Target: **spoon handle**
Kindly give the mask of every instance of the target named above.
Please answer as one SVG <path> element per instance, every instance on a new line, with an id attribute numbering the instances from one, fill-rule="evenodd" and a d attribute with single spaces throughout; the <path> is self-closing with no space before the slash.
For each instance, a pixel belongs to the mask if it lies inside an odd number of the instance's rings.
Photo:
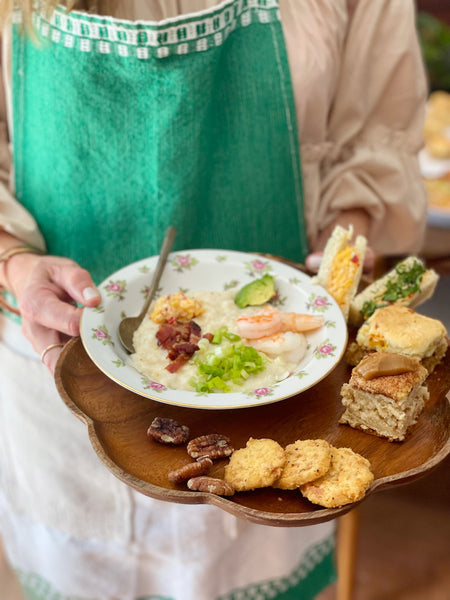
<path id="1" fill-rule="evenodd" d="M 169 226 L 166 231 L 160 252 L 159 258 L 157 264 L 150 286 L 148 295 L 141 312 L 138 318 L 143 319 L 148 309 L 157 289 L 159 282 L 176 235 L 176 230 L 173 226 Z"/>

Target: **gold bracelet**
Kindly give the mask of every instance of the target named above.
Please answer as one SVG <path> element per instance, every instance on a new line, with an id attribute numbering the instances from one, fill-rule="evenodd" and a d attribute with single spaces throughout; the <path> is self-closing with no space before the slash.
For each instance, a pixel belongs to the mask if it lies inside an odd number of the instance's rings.
<path id="1" fill-rule="evenodd" d="M 44 252 L 38 249 L 28 245 L 22 245 L 18 246 L 15 246 L 4 251 L 0 256 L 0 263 L 5 263 L 13 256 L 17 254 L 24 253 L 40 254 L 44 254 Z"/>
<path id="2" fill-rule="evenodd" d="M 20 312 L 17 308 L 13 306 L 3 298 L 2 294 L 4 288 L 0 288 L 0 308 L 6 309 L 8 312 L 13 313 L 20 316 Z"/>

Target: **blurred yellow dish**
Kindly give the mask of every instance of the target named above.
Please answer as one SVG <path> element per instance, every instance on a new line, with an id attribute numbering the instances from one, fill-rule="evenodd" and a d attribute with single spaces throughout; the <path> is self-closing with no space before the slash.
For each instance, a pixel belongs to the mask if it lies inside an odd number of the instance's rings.
<path id="1" fill-rule="evenodd" d="M 446 159 L 450 158 L 450 138 L 447 137 L 441 134 L 430 136 L 430 137 L 426 142 L 426 146 L 429 152 L 434 158 L 441 159 Z"/>
<path id="2" fill-rule="evenodd" d="M 435 91 L 429 95 L 427 112 L 423 132 L 426 149 L 432 157 L 439 159 L 450 159 L 450 93 L 443 91 Z"/>
<path id="3" fill-rule="evenodd" d="M 424 179 L 428 200 L 429 205 L 447 209 L 450 209 L 450 171 L 443 176 L 444 177 L 433 179 Z"/>

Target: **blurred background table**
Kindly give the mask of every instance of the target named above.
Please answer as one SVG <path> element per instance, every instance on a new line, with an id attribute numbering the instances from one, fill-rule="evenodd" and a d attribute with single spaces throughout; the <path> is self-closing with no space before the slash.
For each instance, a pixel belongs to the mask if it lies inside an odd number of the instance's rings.
<path id="1" fill-rule="evenodd" d="M 444 137 L 435 147 L 436 151 L 435 156 L 432 152 L 429 136 L 435 129 L 437 122 L 430 110 L 433 102 L 429 103 L 427 119 L 433 118 L 433 123 L 426 121 L 424 130 L 425 138 L 425 147 L 420 157 L 422 171 L 425 177 L 438 177 L 436 170 L 439 166 L 439 160 L 433 160 L 440 156 L 442 168 L 441 174 L 450 173 L 450 0 L 416 0 L 417 16 L 417 26 L 429 82 L 430 100 L 435 92 L 449 94 L 449 107 L 438 115 L 443 124 L 442 133 Z M 435 257 L 450 256 L 450 191 L 445 213 L 441 215 L 431 214 L 434 210 L 429 211 L 427 232 L 422 254 L 428 257 Z M 449 141 L 445 145 L 445 137 Z M 450 184 L 446 184 L 449 190 Z"/>

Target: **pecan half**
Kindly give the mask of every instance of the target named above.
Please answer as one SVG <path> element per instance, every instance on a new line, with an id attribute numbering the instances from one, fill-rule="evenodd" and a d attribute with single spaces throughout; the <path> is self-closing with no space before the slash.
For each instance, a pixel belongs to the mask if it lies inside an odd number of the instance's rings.
<path id="1" fill-rule="evenodd" d="M 174 483 L 181 483 L 195 477 L 205 475 L 207 474 L 213 465 L 213 461 L 206 457 L 197 461 L 186 464 L 179 468 L 169 472 L 168 475 L 169 480 Z"/>
<path id="2" fill-rule="evenodd" d="M 218 458 L 227 457 L 233 453 L 234 449 L 231 444 L 231 440 L 225 435 L 213 433 L 195 438 L 190 441 L 187 446 L 187 452 L 191 457 L 196 459 L 204 457 L 208 457 L 213 460 Z"/>
<path id="3" fill-rule="evenodd" d="M 189 428 L 185 425 L 180 424 L 176 421 L 170 418 L 160 417 L 155 417 L 152 422 L 147 431 L 148 437 L 160 443 L 167 444 L 178 445 L 186 443 L 189 438 Z"/>
<path id="4" fill-rule="evenodd" d="M 188 480 L 187 485 L 190 490 L 195 491 L 209 492 L 210 493 L 222 496 L 230 496 L 234 495 L 235 490 L 229 483 L 221 479 L 205 476 L 198 476 Z"/>

